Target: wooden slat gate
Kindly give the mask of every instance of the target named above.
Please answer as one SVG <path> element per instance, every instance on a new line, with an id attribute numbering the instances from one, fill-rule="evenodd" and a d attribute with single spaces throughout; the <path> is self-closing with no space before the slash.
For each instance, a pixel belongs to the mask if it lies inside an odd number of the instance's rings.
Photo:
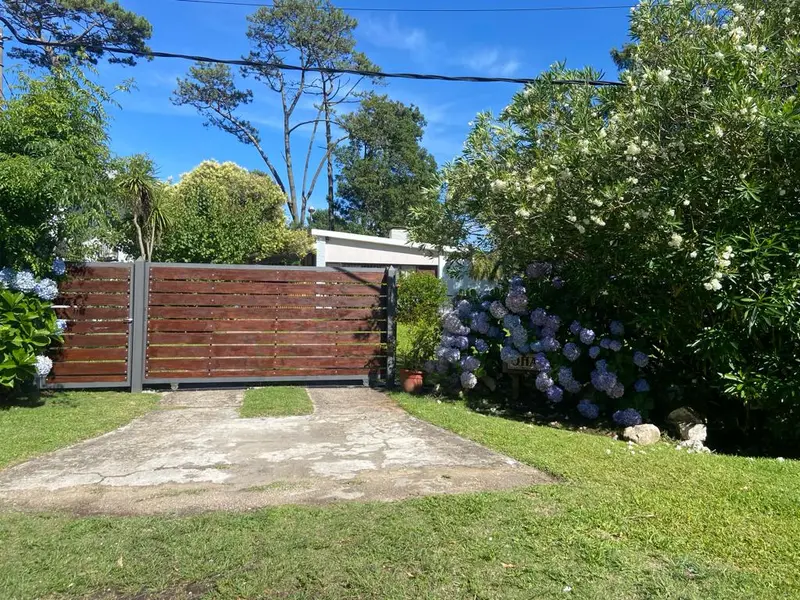
<path id="1" fill-rule="evenodd" d="M 394 381 L 394 317 L 396 290 L 394 270 L 224 265 L 191 265 L 136 262 L 135 266 L 110 267 L 98 264 L 83 268 L 89 279 L 73 271 L 65 297 L 83 292 L 85 305 L 82 313 L 59 308 L 71 321 L 64 351 L 56 356 L 54 374 L 48 383 L 60 387 L 98 386 L 109 383 L 137 390 L 148 384 L 215 383 L 253 383 L 261 381 Z M 82 336 L 84 331 L 91 331 L 91 339 Z M 105 280 L 104 274 L 113 275 L 114 280 Z"/>

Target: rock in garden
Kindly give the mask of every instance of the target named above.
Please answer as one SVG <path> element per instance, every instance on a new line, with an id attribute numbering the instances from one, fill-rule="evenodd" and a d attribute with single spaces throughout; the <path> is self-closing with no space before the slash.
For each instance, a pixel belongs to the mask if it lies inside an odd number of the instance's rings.
<path id="1" fill-rule="evenodd" d="M 623 432 L 623 439 L 634 442 L 638 445 L 651 445 L 657 443 L 660 439 L 661 433 L 658 427 L 652 424 L 643 424 L 626 428 Z"/>
<path id="2" fill-rule="evenodd" d="M 671 412 L 667 417 L 667 422 L 671 424 L 679 434 L 682 440 L 695 440 L 703 442 L 707 439 L 707 430 L 703 419 L 697 412 L 690 408 L 686 407 L 681 407 Z"/>

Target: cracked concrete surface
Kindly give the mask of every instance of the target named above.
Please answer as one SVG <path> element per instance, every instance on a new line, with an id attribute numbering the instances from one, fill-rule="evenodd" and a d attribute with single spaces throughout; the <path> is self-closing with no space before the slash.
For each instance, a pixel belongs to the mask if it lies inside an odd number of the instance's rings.
<path id="1" fill-rule="evenodd" d="M 367 388 L 310 388 L 309 393 L 316 409 L 312 416 L 244 419 L 237 414 L 243 391 L 218 391 L 175 392 L 164 395 L 159 409 L 108 434 L 41 457 L 0 472 L 0 506 L 25 510 L 63 510 L 80 513 L 143 514 L 213 510 L 242 510 L 285 503 L 322 503 L 343 500 L 394 500 L 423 495 L 509 488 L 552 482 L 548 475 L 410 416 L 385 395 Z"/>

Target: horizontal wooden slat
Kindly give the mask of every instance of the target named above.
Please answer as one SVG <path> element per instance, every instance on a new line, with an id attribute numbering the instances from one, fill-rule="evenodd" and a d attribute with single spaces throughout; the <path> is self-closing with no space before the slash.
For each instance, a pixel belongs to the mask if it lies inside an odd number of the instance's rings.
<path id="1" fill-rule="evenodd" d="M 252 358 L 214 358 L 206 359 L 196 358 L 174 359 L 148 359 L 147 364 L 147 371 L 151 373 L 162 371 L 211 370 L 252 370 L 276 368 L 346 368 L 361 369 L 380 368 L 385 365 L 383 360 L 358 357 L 328 358 L 284 357 L 264 357 Z"/>
<path id="2" fill-rule="evenodd" d="M 154 265 L 150 267 L 150 280 L 196 280 L 219 281 L 264 281 L 312 283 L 322 281 L 334 281 L 346 283 L 368 283 L 382 282 L 385 277 L 384 271 L 362 272 L 338 271 L 317 271 L 310 269 L 284 270 L 262 269 L 191 268 L 173 267 L 162 267 Z"/>
<path id="3" fill-rule="evenodd" d="M 256 307 L 292 307 L 296 306 L 311 307 L 342 307 L 381 308 L 383 299 L 379 296 L 321 296 L 253 295 L 211 294 L 195 294 L 151 293 L 149 299 L 150 307 L 161 306 L 183 307 L 202 306 L 220 307 L 225 306 Z"/>
<path id="4" fill-rule="evenodd" d="M 229 320 L 231 321 L 150 319 L 148 323 L 149 332 L 272 332 L 276 331 L 287 332 L 331 332 L 335 331 L 354 332 L 380 331 L 385 329 L 386 322 L 381 320 L 357 320 L 347 321 L 325 320 L 299 320 L 295 321 L 261 320 Z"/>
<path id="5" fill-rule="evenodd" d="M 382 334 L 374 332 L 352 333 L 285 332 L 251 333 L 222 332 L 210 333 L 171 333 L 151 332 L 147 335 L 149 345 L 172 344 L 203 344 L 207 345 L 216 344 L 293 344 L 366 343 L 378 344 L 382 339 Z"/>
<path id="6" fill-rule="evenodd" d="M 70 320 L 92 320 L 96 319 L 119 320 L 124 320 L 129 318 L 129 310 L 126 308 L 86 307 L 71 307 L 69 308 L 55 308 L 56 315 L 60 318 Z"/>
<path id="7" fill-rule="evenodd" d="M 85 292 L 64 293 L 54 301 L 54 305 L 84 306 L 101 306 L 124 307 L 129 306 L 129 294 L 109 294 Z"/>
<path id="8" fill-rule="evenodd" d="M 120 265 L 116 264 L 107 266 L 103 265 L 83 266 L 85 265 L 68 265 L 67 270 L 67 275 L 69 278 L 92 279 L 100 279 L 104 280 L 115 279 L 125 279 L 130 276 L 132 269 L 132 265 Z"/>
<path id="9" fill-rule="evenodd" d="M 299 294 L 303 295 L 326 294 L 358 295 L 373 296 L 386 294 L 387 287 L 382 283 L 355 284 L 330 282 L 326 283 L 253 282 L 197 281 L 163 280 L 151 280 L 149 289 L 150 293 L 199 293 L 265 295 Z"/>
<path id="10" fill-rule="evenodd" d="M 342 369 L 263 369 L 261 370 L 232 370 L 211 372 L 204 370 L 176 372 L 160 372 L 148 374 L 148 379 L 158 379 L 175 380 L 200 378 L 205 379 L 217 378 L 258 377 L 266 379 L 272 377 L 295 377 L 299 379 L 305 377 L 320 377 L 343 376 L 364 377 L 372 376 L 385 379 L 385 370 Z"/>
<path id="11" fill-rule="evenodd" d="M 97 280 L 75 279 L 68 279 L 59 283 L 59 290 L 63 293 L 81 292 L 88 293 L 129 293 L 130 289 L 130 282 L 125 280 Z"/>
<path id="12" fill-rule="evenodd" d="M 56 348 L 53 353 L 53 358 L 60 363 L 98 361 L 125 361 L 128 357 L 128 350 L 124 347 L 119 348 Z"/>
<path id="13" fill-rule="evenodd" d="M 54 377 L 65 375 L 100 375 L 127 374 L 127 364 L 124 362 L 55 362 L 53 368 Z"/>
<path id="14" fill-rule="evenodd" d="M 95 334 L 118 333 L 127 333 L 129 330 L 129 322 L 121 320 L 117 321 L 96 321 L 98 322 L 87 321 L 69 322 L 65 337 L 67 337 L 72 334 Z"/>
<path id="15" fill-rule="evenodd" d="M 78 348 L 120 347 L 126 346 L 128 342 L 128 336 L 124 334 L 98 335 L 79 334 L 64 335 L 63 347 Z"/>
<path id="16" fill-rule="evenodd" d="M 210 346 L 206 345 L 188 346 L 149 346 L 147 352 L 148 358 L 212 357 L 265 357 L 270 356 L 287 357 L 291 356 L 308 357 L 380 356 L 386 355 L 386 347 L 379 345 L 360 345 L 356 344 L 344 345 L 259 345 L 248 344 L 244 345 L 218 345 Z"/>
<path id="17" fill-rule="evenodd" d="M 65 376 L 51 377 L 47 379 L 47 383 L 56 385 L 70 383 L 125 383 L 128 375 L 63 375 Z"/>
<path id="18" fill-rule="evenodd" d="M 258 308 L 194 307 L 171 307 L 153 306 L 148 309 L 149 317 L 159 319 L 279 319 L 333 319 L 337 320 L 381 318 L 383 314 L 382 309 L 354 309 L 296 308 L 288 309 Z M 99 311 L 112 309 L 90 309 Z"/>

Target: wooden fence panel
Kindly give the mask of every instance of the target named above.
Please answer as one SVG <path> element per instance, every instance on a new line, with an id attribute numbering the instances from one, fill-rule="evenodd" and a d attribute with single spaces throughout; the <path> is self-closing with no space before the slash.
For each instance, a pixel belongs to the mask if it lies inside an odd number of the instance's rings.
<path id="1" fill-rule="evenodd" d="M 53 302 L 58 318 L 68 321 L 63 343 L 50 351 L 54 364 L 53 369 L 46 382 L 48 387 L 86 387 L 90 386 L 123 387 L 129 385 L 129 353 L 132 265 L 107 264 L 100 263 L 89 265 L 70 265 L 66 279 L 59 284 L 60 296 Z"/>
<path id="2" fill-rule="evenodd" d="M 385 271 L 368 270 L 298 269 L 271 267 L 180 266 L 151 264 L 148 275 L 145 381 L 217 380 L 269 378 L 341 377 L 372 378 L 385 377 L 387 366 L 387 305 L 388 289 Z"/>

